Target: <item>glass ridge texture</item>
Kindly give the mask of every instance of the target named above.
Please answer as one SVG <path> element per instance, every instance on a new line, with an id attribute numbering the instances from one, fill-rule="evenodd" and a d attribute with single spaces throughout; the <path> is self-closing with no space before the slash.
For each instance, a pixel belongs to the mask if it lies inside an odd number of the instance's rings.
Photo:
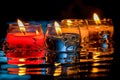
<path id="1" fill-rule="evenodd" d="M 17 23 L 10 23 L 9 26 L 5 41 L 4 41 L 2 50 L 3 49 L 5 51 L 16 52 L 20 52 L 28 50 L 32 51 L 30 50 L 37 51 L 42 50 L 45 46 L 44 47 L 45 38 L 44 40 L 44 35 L 41 24 L 35 23 L 34 24 L 28 23 L 24 23 L 24 27 L 26 31 L 24 32 L 26 33 L 23 33 L 21 32 Z"/>
<path id="2" fill-rule="evenodd" d="M 101 50 L 106 48 L 107 49 L 113 46 L 114 45 L 110 45 L 110 43 L 113 43 L 113 39 L 114 27 L 111 19 L 102 19 L 101 22 L 101 24 L 96 24 L 94 20 L 87 20 L 87 22 L 89 33 L 89 47 L 94 47 L 92 48 L 96 47 L 101 49 Z"/>
<path id="3" fill-rule="evenodd" d="M 81 37 L 79 28 L 78 23 L 74 22 L 74 20 L 71 20 L 67 19 L 68 20 L 67 23 L 65 19 L 65 22 L 63 22 L 63 20 L 59 22 L 58 22 L 60 30 L 62 30 L 58 33 L 60 34 L 58 34 L 55 28 L 56 26 L 54 25 L 54 21 L 53 23 L 49 23 L 47 26 L 45 38 L 46 40 L 46 46 L 49 53 L 48 56 L 49 56 L 48 58 L 54 57 L 51 55 L 56 55 L 54 56 L 55 62 L 56 63 L 62 63 L 60 64 L 67 63 L 75 63 L 79 62 L 80 55 L 80 51 Z M 48 60 L 50 60 L 49 58 Z"/>
<path id="4" fill-rule="evenodd" d="M 61 21 L 60 23 L 59 21 L 60 29 L 61 27 L 61 32 L 62 34 L 61 35 L 57 34 L 55 28 L 54 23 L 52 23 L 48 24 L 46 32 L 46 44 L 48 48 L 49 49 L 55 51 L 59 51 L 57 52 L 62 51 L 60 52 L 64 51 L 63 52 L 69 51 L 73 51 L 72 49 L 74 49 L 76 46 L 76 48 L 77 49 L 73 50 L 76 51 L 80 45 L 81 40 L 80 37 L 81 39 L 80 32 L 78 24 L 73 25 L 75 24 L 74 23 L 71 19 L 70 21 L 72 22 L 65 23 Z"/>

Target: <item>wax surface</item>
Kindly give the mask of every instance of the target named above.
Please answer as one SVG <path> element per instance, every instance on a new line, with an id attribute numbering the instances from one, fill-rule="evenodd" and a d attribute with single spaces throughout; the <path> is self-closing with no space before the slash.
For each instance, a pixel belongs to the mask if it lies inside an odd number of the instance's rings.
<path id="1" fill-rule="evenodd" d="M 34 33 L 25 33 L 27 34 L 19 33 L 8 33 L 7 35 L 7 39 L 6 40 L 8 44 L 9 47 L 19 47 L 17 46 L 21 47 L 25 47 L 28 46 L 32 47 L 39 46 L 43 47 L 45 39 L 44 41 L 44 35 L 41 33 L 37 34 L 37 35 Z"/>

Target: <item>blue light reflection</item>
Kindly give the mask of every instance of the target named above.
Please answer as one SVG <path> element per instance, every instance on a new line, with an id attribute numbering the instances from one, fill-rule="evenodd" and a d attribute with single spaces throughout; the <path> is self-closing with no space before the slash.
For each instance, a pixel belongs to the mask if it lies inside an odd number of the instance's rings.
<path id="1" fill-rule="evenodd" d="M 1 74 L 0 76 L 0 80 L 28 80 L 32 77 L 30 75 L 18 76 L 20 75 L 14 74 Z"/>

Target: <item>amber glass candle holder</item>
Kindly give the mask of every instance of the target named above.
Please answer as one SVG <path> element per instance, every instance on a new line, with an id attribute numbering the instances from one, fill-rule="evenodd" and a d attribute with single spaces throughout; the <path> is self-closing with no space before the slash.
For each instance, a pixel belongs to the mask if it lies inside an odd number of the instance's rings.
<path id="1" fill-rule="evenodd" d="M 113 45 L 110 44 L 113 43 L 113 39 L 114 27 L 111 19 L 104 19 L 100 20 L 100 23 L 96 24 L 97 23 L 93 20 L 87 20 L 88 27 L 89 33 L 89 47 L 93 47 L 96 48 L 94 47 L 102 49 L 107 49 L 113 46 Z"/>

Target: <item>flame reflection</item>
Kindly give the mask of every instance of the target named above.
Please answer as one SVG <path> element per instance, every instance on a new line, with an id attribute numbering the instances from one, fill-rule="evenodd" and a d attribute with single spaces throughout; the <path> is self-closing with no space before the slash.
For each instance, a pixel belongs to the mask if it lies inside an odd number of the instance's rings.
<path id="1" fill-rule="evenodd" d="M 5 74 L 14 75 L 19 75 L 16 77 L 21 77 L 29 75 L 47 75 L 53 76 L 56 80 L 61 78 L 61 80 L 67 78 L 78 78 L 80 79 L 81 77 L 88 78 L 88 77 L 92 78 L 108 76 L 108 74 L 110 71 L 110 67 L 112 64 L 114 50 L 113 46 L 112 48 L 109 48 L 105 51 L 100 50 L 96 48 L 89 49 L 89 51 L 85 52 L 80 52 L 80 58 L 76 58 L 79 59 L 79 62 L 75 63 L 69 62 L 66 61 L 65 63 L 61 62 L 56 62 L 57 57 L 55 56 L 60 53 L 48 53 L 45 59 L 39 57 L 38 59 L 36 56 L 34 60 L 33 56 L 31 60 L 31 57 L 16 57 L 18 58 L 12 56 L 11 58 L 9 55 L 7 62 L 7 64 L 2 64 L 1 67 L 2 70 L 0 70 L 1 73 L 0 78 L 1 80 L 1 75 L 7 75 Z M 67 60 L 68 57 L 69 59 L 70 57 L 72 62 L 73 59 L 74 62 L 73 56 L 75 56 L 75 55 L 71 53 L 72 54 L 72 59 L 71 57 L 71 55 L 67 55 L 66 59 L 64 58 L 66 57 L 61 58 L 63 59 Z M 47 62 L 48 61 L 49 64 L 47 64 Z M 8 54 L 10 54 L 9 52 Z M 47 59 L 47 61 L 45 60 Z M 76 61 L 76 59 L 74 60 Z M 8 71 L 5 71 L 6 70 Z"/>
<path id="2" fill-rule="evenodd" d="M 107 76 L 108 76 L 107 72 L 108 74 L 110 70 L 109 68 L 111 64 L 112 66 L 112 63 L 113 57 L 112 57 L 114 52 L 114 48 L 112 47 L 107 47 L 107 49 L 105 50 L 100 49 L 96 47 L 97 48 L 94 48 L 90 47 L 88 51 L 89 52 L 83 52 L 79 53 L 81 54 L 81 57 L 80 62 L 84 64 L 80 65 L 82 66 L 80 70 L 84 72 L 86 73 L 87 77 L 97 77 L 102 76 L 100 77 Z M 88 67 L 86 68 L 83 70 L 82 70 L 83 68 L 84 67 Z M 89 73 L 91 74 L 88 74 Z"/>
<path id="3" fill-rule="evenodd" d="M 36 65 L 40 65 L 45 64 L 45 57 L 44 59 L 45 55 L 45 52 L 43 51 L 39 52 L 35 52 L 31 51 L 33 52 L 29 53 L 29 55 L 26 53 L 22 54 L 24 53 L 11 53 L 13 52 L 5 53 L 8 55 L 6 55 L 8 59 L 7 63 L 9 64 L 7 65 L 14 65 L 19 66 L 14 68 L 15 67 L 8 67 L 7 69 L 10 75 L 11 74 L 19 74 L 17 75 L 22 76 L 28 74 L 45 74 L 46 73 L 46 69 L 44 68 L 35 67 L 31 67 L 31 66 Z M 36 56 L 37 57 L 34 56 L 35 54 Z M 30 67 L 25 67 L 28 66 Z"/>

